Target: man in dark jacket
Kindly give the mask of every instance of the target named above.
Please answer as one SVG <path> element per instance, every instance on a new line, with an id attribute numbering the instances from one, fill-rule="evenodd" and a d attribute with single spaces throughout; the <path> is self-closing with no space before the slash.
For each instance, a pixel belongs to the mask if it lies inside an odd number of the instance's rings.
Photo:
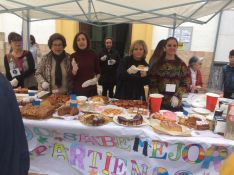
<path id="1" fill-rule="evenodd" d="M 108 37 L 104 40 L 105 47 L 99 56 L 100 60 L 101 76 L 99 82 L 100 86 L 101 84 L 103 88 L 102 94 L 103 96 L 107 96 L 107 90 L 109 93 L 109 97 L 112 98 L 113 96 L 113 89 L 116 83 L 116 71 L 119 63 L 120 57 L 118 51 L 112 48 L 112 38 Z"/>
<path id="2" fill-rule="evenodd" d="M 225 98 L 229 98 L 234 99 L 234 50 L 231 50 L 229 54 L 229 64 L 228 64 L 223 67 L 223 80 L 224 92 L 224 96 Z"/>
<path id="3" fill-rule="evenodd" d="M 0 175 L 28 175 L 29 165 L 29 155 L 27 142 L 24 127 L 18 106 L 15 95 L 9 82 L 1 73 L 0 76 L 0 131 L 0 148 L 1 152 L 0 161 Z"/>

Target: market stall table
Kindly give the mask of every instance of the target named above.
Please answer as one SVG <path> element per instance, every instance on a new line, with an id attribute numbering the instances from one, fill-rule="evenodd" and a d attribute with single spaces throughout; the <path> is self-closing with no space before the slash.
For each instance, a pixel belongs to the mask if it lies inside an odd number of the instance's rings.
<path id="1" fill-rule="evenodd" d="M 134 127 L 123 127 L 111 122 L 106 125 L 95 127 L 84 125 L 78 120 L 67 121 L 53 118 L 45 120 L 33 120 L 23 119 L 24 123 L 30 151 L 31 169 L 43 173 L 54 175 L 64 174 L 105 175 L 111 174 L 122 175 L 179 175 L 184 173 L 189 175 L 212 174 L 212 175 L 219 174 L 219 169 L 222 161 L 232 153 L 234 149 L 234 141 L 225 139 L 221 136 L 214 134 L 210 131 L 192 131 L 193 137 L 176 137 L 155 133 L 150 126 Z"/>

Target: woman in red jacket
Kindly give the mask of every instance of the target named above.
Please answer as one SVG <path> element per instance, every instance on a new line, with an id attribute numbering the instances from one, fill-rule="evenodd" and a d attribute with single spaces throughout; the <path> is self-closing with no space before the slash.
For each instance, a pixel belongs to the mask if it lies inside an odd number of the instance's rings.
<path id="1" fill-rule="evenodd" d="M 199 58 L 195 56 L 194 56 L 190 58 L 189 63 L 189 68 L 190 72 L 189 70 L 190 76 L 190 87 L 189 91 L 193 93 L 195 93 L 202 88 L 203 85 L 201 72 L 200 70 L 202 63 L 203 58 Z"/>

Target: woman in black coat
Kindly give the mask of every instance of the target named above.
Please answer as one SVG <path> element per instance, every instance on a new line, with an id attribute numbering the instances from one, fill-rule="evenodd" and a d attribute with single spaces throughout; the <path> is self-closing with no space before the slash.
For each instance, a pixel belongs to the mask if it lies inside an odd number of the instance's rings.
<path id="1" fill-rule="evenodd" d="M 145 100 L 145 95 L 144 86 L 148 84 L 149 80 L 147 74 L 148 63 L 144 60 L 147 54 L 147 47 L 144 41 L 140 40 L 136 40 L 131 46 L 130 51 L 130 56 L 128 56 L 122 59 L 119 65 L 117 72 L 117 84 L 115 97 L 119 99 L 140 100 Z"/>
<path id="2" fill-rule="evenodd" d="M 0 175 L 28 175 L 29 165 L 29 155 L 27 142 L 24 127 L 18 106 L 15 95 L 9 82 L 1 73 L 0 76 L 0 112 L 1 110 L 0 117 L 0 148 L 1 152 L 0 161 Z"/>

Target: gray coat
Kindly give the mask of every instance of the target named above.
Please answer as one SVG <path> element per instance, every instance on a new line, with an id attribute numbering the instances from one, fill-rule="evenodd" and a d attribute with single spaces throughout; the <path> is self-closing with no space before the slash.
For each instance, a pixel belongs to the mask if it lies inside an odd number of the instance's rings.
<path id="1" fill-rule="evenodd" d="M 38 89 L 41 90 L 42 90 L 42 83 L 44 82 L 48 82 L 50 85 L 48 91 L 51 91 L 52 83 L 52 74 L 51 76 L 52 62 L 53 56 L 52 51 L 47 54 L 43 56 L 38 66 L 38 68 L 35 74 L 36 80 L 37 78 L 38 85 Z M 70 58 L 69 54 L 66 53 L 66 57 L 64 63 L 63 61 L 66 70 L 67 72 L 67 77 L 68 91 L 68 95 L 72 90 L 72 83 L 70 73 L 71 75 L 71 69 Z"/>

